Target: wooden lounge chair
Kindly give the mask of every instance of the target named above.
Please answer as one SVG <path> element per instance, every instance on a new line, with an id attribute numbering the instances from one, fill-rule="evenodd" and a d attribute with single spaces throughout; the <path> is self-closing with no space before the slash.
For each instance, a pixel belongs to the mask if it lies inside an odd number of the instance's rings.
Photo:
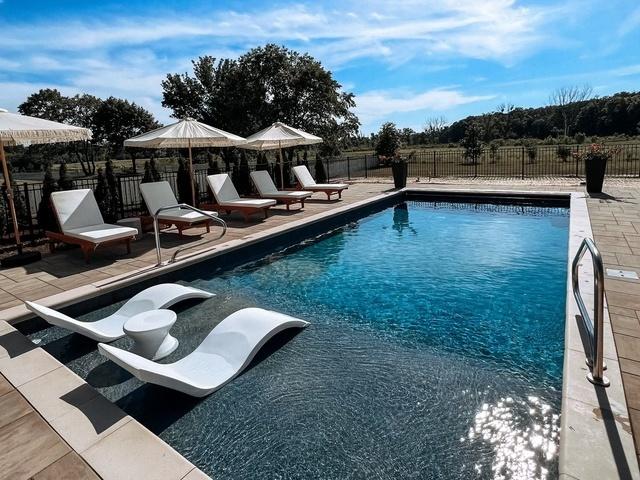
<path id="1" fill-rule="evenodd" d="M 128 300 L 115 313 L 96 321 L 87 322 L 77 320 L 57 311 L 34 302 L 25 301 L 28 309 L 51 324 L 82 335 L 100 342 L 110 342 L 126 336 L 123 327 L 130 318 L 140 313 L 148 311 L 167 308 L 179 302 L 189 299 L 207 299 L 215 295 L 204 290 L 173 283 L 166 283 L 152 286 L 140 292 Z"/>
<path id="2" fill-rule="evenodd" d="M 266 171 L 262 170 L 260 171 L 254 171 L 250 173 L 251 179 L 256 188 L 260 197 L 262 198 L 273 199 L 286 205 L 286 209 L 289 210 L 291 204 L 300 203 L 301 205 L 301 209 L 304 208 L 304 203 L 305 199 L 311 196 L 313 192 L 299 191 L 278 191 L 270 175 Z"/>
<path id="3" fill-rule="evenodd" d="M 208 217 L 192 210 L 186 209 L 177 208 L 162 211 L 158 216 L 159 224 L 165 227 L 169 227 L 174 224 L 178 230 L 179 235 L 182 235 L 182 231 L 189 228 L 203 224 L 206 226 L 206 231 L 210 233 L 210 227 L 212 220 Z M 140 184 L 140 190 L 143 198 L 151 215 L 154 214 L 161 208 L 179 204 L 167 180 Z M 206 212 L 212 215 L 217 215 L 216 212 Z"/>
<path id="4" fill-rule="evenodd" d="M 215 198 L 216 204 L 212 205 L 207 205 L 207 207 L 230 214 L 233 211 L 239 211 L 244 217 L 245 221 L 249 221 L 249 215 L 257 213 L 263 213 L 266 219 L 268 215 L 268 209 L 277 203 L 275 200 L 265 199 L 241 198 L 231 180 L 228 174 L 224 174 L 208 175 L 207 180 Z"/>
<path id="5" fill-rule="evenodd" d="M 341 198 L 342 191 L 348 188 L 348 184 L 317 184 L 311 175 L 306 166 L 302 165 L 293 167 L 293 171 L 299 184 L 300 189 L 302 190 L 314 192 L 323 192 L 327 195 L 327 199 L 330 200 L 332 194 L 338 194 L 338 198 Z"/>
<path id="6" fill-rule="evenodd" d="M 45 235 L 49 238 L 52 253 L 55 247 L 55 242 L 60 242 L 79 245 L 84 255 L 85 261 L 89 262 L 92 254 L 98 246 L 125 243 L 128 253 L 130 253 L 130 242 L 138 233 L 137 229 L 124 226 L 109 224 L 105 223 L 96 201 L 92 190 L 87 189 L 52 192 L 51 197 L 51 203 L 59 225 L 61 233 L 46 231 Z"/>
<path id="7" fill-rule="evenodd" d="M 225 385 L 243 371 L 263 345 L 276 334 L 288 328 L 302 328 L 308 325 L 306 321 L 276 312 L 257 308 L 245 308 L 230 315 L 218 324 L 192 353 L 173 363 L 161 364 L 125 350 L 101 343 L 97 345 L 100 353 L 144 382 L 156 384 L 198 397 L 204 397 Z"/>

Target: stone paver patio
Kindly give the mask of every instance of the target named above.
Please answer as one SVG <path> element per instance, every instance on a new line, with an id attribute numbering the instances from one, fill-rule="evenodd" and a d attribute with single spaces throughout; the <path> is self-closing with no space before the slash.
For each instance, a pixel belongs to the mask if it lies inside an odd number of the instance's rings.
<path id="1" fill-rule="evenodd" d="M 37 300 L 154 264 L 156 258 L 153 235 L 148 235 L 134 243 L 131 255 L 126 255 L 121 247 L 99 249 L 90 265 L 86 265 L 79 250 L 71 249 L 45 255 L 42 261 L 24 267 L 0 270 L 0 310 L 20 306 L 24 300 Z M 63 467 L 79 472 L 71 478 L 95 478 L 96 474 L 76 453 L 78 448 L 69 447 L 39 415 L 11 381 L 0 376 L 0 472 L 9 471 L 4 468 L 15 468 L 15 454 L 8 453 L 17 447 L 14 431 L 29 429 L 39 441 L 47 442 L 48 456 L 43 457 L 40 449 L 32 450 L 19 446 L 21 463 L 16 478 L 55 478 L 56 469 Z M 605 194 L 588 198 L 587 202 L 595 241 L 602 253 L 606 268 L 640 272 L 640 180 L 630 181 L 611 180 L 605 183 Z M 621 367 L 625 393 L 638 455 L 640 442 L 640 280 L 605 278 L 605 288 L 616 347 Z M 230 222 L 227 235 L 216 244 L 241 239 L 257 232 L 372 197 L 393 187 L 388 183 L 376 183 L 369 181 L 352 185 L 341 202 L 310 201 L 303 212 L 287 212 L 280 206 L 267 220 L 245 223 L 235 216 Z M 584 191 L 576 179 L 531 181 L 479 180 L 471 181 L 457 181 L 410 184 L 431 190 L 464 189 L 490 189 L 529 191 Z M 174 250 L 185 243 L 198 241 L 205 229 L 192 229 L 182 238 L 171 232 L 162 234 L 164 258 L 168 258 Z M 214 238 L 219 230 L 215 226 L 209 236 Z M 46 476 L 45 472 L 54 472 L 54 476 Z"/>

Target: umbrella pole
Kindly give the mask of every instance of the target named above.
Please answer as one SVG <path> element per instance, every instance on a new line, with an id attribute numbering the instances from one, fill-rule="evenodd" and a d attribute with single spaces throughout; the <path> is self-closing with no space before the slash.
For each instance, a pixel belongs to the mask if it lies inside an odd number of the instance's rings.
<path id="1" fill-rule="evenodd" d="M 5 182 L 8 201 L 9 203 L 10 211 L 13 223 L 15 239 L 17 247 L 18 253 L 22 254 L 22 246 L 21 242 L 18 222 L 14 204 L 13 193 L 9 175 L 8 167 L 5 155 L 3 142 L 0 139 L 0 160 L 2 164 L 3 174 Z"/>
<path id="2" fill-rule="evenodd" d="M 189 173 L 190 177 L 191 185 L 192 206 L 196 207 L 195 196 L 195 181 L 193 171 L 192 156 L 191 141 L 189 138 L 188 142 L 189 162 Z"/>
<path id="3" fill-rule="evenodd" d="M 282 152 L 281 146 L 281 142 L 280 140 L 278 141 L 279 147 L 279 153 L 281 161 L 280 167 L 280 171 L 281 189 L 283 190 L 285 189 L 284 182 L 283 169 L 284 171 L 284 158 Z"/>

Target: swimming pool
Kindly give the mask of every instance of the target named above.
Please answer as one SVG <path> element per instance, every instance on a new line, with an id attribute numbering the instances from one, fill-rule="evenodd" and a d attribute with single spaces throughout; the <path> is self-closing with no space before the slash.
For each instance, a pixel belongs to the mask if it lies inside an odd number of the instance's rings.
<path id="1" fill-rule="evenodd" d="M 312 321 L 312 326 L 297 334 L 290 332 L 281 335 L 242 376 L 209 397 L 199 401 L 154 386 L 144 385 L 95 353 L 95 344 L 53 327 L 28 333 L 54 355 L 214 478 L 499 478 L 552 476 L 556 472 L 562 369 L 568 226 L 568 208 L 559 207 L 430 201 L 409 201 L 354 222 L 323 237 L 215 276 L 205 265 L 190 273 L 191 284 L 217 292 L 217 298 L 181 308 L 173 333 L 182 343 L 167 362 L 188 354 L 221 318 L 240 307 L 257 306 L 274 309 Z M 113 310 L 110 306 L 83 316 L 91 320 Z M 114 344 L 127 347 L 127 338 Z"/>

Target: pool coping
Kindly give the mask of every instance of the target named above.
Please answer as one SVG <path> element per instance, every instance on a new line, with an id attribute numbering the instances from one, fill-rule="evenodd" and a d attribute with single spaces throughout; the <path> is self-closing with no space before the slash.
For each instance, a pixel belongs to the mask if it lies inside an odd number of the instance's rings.
<path id="1" fill-rule="evenodd" d="M 56 308 L 61 308 L 136 284 L 213 258 L 333 218 L 339 218 L 350 212 L 411 193 L 446 196 L 459 195 L 533 198 L 567 198 L 570 204 L 566 315 L 559 467 L 560 478 L 640 478 L 633 440 L 629 424 L 629 417 L 607 308 L 605 303 L 605 355 L 609 367 L 606 373 L 613 385 L 601 393 L 584 378 L 587 372 L 578 328 L 575 320 L 578 313 L 571 287 L 570 270 L 572 259 L 583 238 L 592 235 L 585 194 L 557 191 L 525 191 L 488 188 L 427 189 L 411 187 L 400 190 L 386 191 L 355 203 L 338 207 L 303 219 L 297 220 L 196 252 L 175 263 L 150 270 L 143 268 L 38 300 L 41 304 Z M 12 328 L 1 319 L 13 324 L 34 316 L 22 305 L 0 311 L 0 335 Z M 138 424 L 159 442 L 170 457 L 176 456 L 193 467 L 186 476 L 172 478 L 207 478 L 170 446 Z M 587 275 L 590 262 L 583 262 L 586 269 L 580 280 L 581 292 L 586 293 L 593 288 L 592 279 Z M 53 370 L 63 369 L 73 373 L 42 349 L 36 348 L 57 364 Z M 104 470 L 99 473 L 105 478 L 116 478 Z M 55 420 L 40 412 L 50 425 Z M 136 420 L 129 417 L 132 424 L 138 428 Z M 0 359 L 0 371 L 5 370 Z M 76 381 L 89 385 L 78 377 Z M 150 459 L 140 459 L 145 465 Z M 65 434 L 59 432 L 66 441 Z M 611 448 L 611 442 L 617 445 Z"/>

